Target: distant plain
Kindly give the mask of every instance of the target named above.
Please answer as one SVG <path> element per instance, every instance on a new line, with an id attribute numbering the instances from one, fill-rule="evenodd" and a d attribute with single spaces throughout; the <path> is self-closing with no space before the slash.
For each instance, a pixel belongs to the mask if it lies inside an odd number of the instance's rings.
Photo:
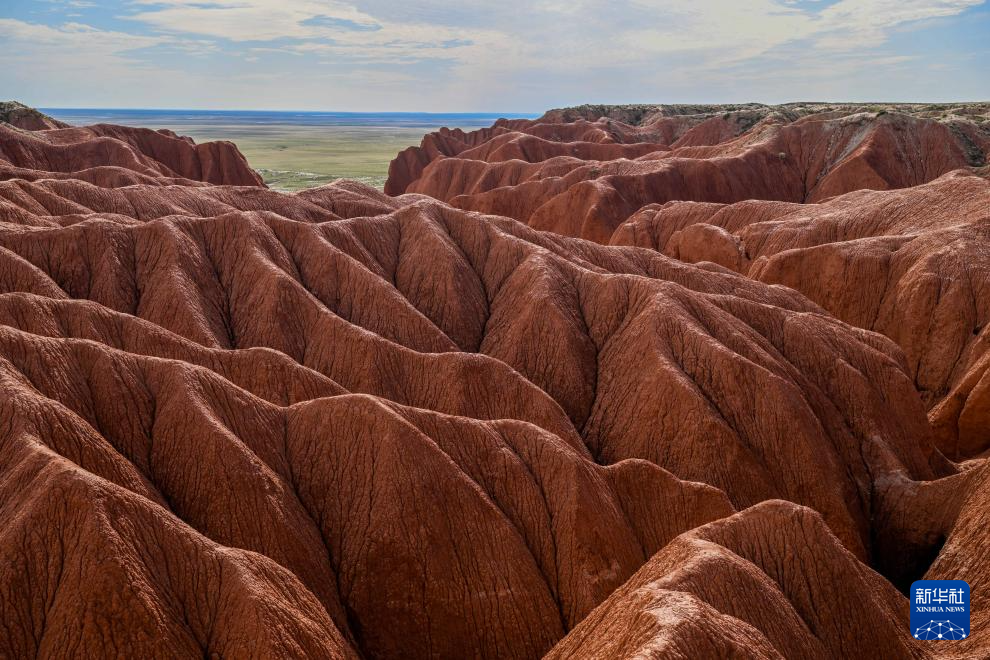
<path id="1" fill-rule="evenodd" d="M 277 190 L 292 191 L 323 185 L 339 178 L 355 179 L 380 189 L 384 186 L 389 162 L 402 149 L 419 144 L 424 134 L 444 126 L 469 130 L 491 125 L 497 118 L 535 117 L 533 115 L 485 113 L 457 114 L 410 113 L 354 113 L 171 110 L 69 109 L 47 108 L 43 112 L 73 125 L 104 123 L 169 129 L 192 138 L 198 143 L 213 140 L 233 141 L 269 186 Z"/>

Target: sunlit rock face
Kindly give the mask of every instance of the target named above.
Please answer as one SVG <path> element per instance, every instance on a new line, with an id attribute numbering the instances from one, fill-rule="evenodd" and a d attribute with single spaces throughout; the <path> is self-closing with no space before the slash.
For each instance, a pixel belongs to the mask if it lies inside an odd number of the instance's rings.
<path id="1" fill-rule="evenodd" d="M 945 198 L 943 217 L 972 214 L 954 200 L 986 183 L 960 168 L 952 141 L 925 171 L 858 165 L 839 177 L 842 161 L 823 154 L 835 183 L 811 186 L 797 202 L 736 213 L 725 198 L 679 216 L 680 204 L 652 208 L 630 191 L 658 190 L 629 177 L 628 213 L 602 217 L 600 238 L 634 245 L 608 245 L 536 230 L 552 212 L 512 213 L 511 198 L 537 200 L 552 179 L 508 171 L 560 167 L 559 182 L 584 168 L 707 168 L 711 189 L 735 190 L 728 169 L 751 167 L 746 182 L 781 175 L 797 152 L 759 145 L 829 130 L 865 132 L 851 154 L 898 121 L 936 133 L 942 122 L 861 115 L 778 120 L 773 113 L 745 109 L 707 119 L 665 117 L 636 126 L 549 113 L 550 121 L 501 124 L 478 137 L 444 133 L 485 157 L 400 155 L 407 183 L 383 193 L 346 180 L 293 195 L 267 190 L 232 144 L 192 142 L 169 133 L 108 126 L 77 128 L 0 126 L 0 577 L 0 655 L 171 657 L 592 657 L 736 655 L 750 657 L 924 657 L 931 649 L 908 636 L 904 585 L 923 575 L 967 578 L 975 595 L 986 580 L 985 471 L 981 458 L 961 466 L 945 458 L 946 434 L 930 423 L 911 344 L 847 310 L 785 260 L 790 249 L 812 250 L 845 222 L 889 252 L 887 269 L 910 287 L 922 262 L 904 236 L 947 246 L 941 230 L 883 216 L 886 194 L 892 211 Z M 462 185 L 431 173 L 447 162 L 499 181 L 506 208 L 488 207 L 483 193 L 440 194 L 429 185 Z M 845 270 L 823 256 L 816 273 L 851 286 L 867 281 L 852 249 Z M 981 259 L 979 226 L 957 234 L 971 262 Z M 846 616 L 865 607 L 870 634 L 851 638 Z M 984 655 L 990 645 L 976 630 L 955 652 Z M 957 418 L 974 419 L 981 394 L 976 379 Z M 762 223 L 786 223 L 797 208 L 808 210 L 790 228 L 757 233 Z M 914 318 L 893 292 L 875 302 Z M 958 430 L 956 444 L 976 452 L 980 442 Z M 844 188 L 905 188 L 835 197 Z M 587 184 L 615 186 L 622 178 L 597 174 Z M 658 217 L 674 213 L 679 239 Z M 566 234 L 568 201 L 556 229 Z"/>

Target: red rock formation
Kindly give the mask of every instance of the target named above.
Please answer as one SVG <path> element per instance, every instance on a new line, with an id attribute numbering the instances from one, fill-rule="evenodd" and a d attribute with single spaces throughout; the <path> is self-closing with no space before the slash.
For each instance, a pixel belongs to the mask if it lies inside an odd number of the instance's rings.
<path id="1" fill-rule="evenodd" d="M 925 643 L 914 640 L 900 619 L 908 608 L 907 599 L 876 574 L 858 562 L 841 545 L 813 511 L 780 501 L 764 503 L 684 534 L 664 548 L 552 650 L 547 658 L 602 658 L 643 657 L 684 658 L 744 657 L 748 658 L 925 657 Z M 835 603 L 849 603 L 849 608 L 829 606 Z"/>
<path id="2" fill-rule="evenodd" d="M 460 208 L 510 216 L 545 230 L 607 243 L 614 229 L 644 205 L 675 200 L 729 203 L 750 199 L 813 202 L 861 188 L 884 190 L 919 185 L 955 169 L 983 165 L 990 150 L 990 130 L 966 119 L 935 120 L 913 106 L 877 112 L 846 106 L 803 109 L 762 107 L 695 115 L 648 114 L 637 127 L 602 117 L 593 123 L 564 112 L 551 112 L 538 120 L 465 134 L 456 144 L 445 143 L 444 150 L 432 147 L 442 134 L 428 135 L 420 149 L 408 151 L 393 163 L 387 193 L 415 192 L 430 195 Z M 592 140 L 588 127 L 595 125 L 599 138 Z"/>
<path id="3" fill-rule="evenodd" d="M 649 247 L 688 262 L 711 261 L 770 284 L 782 284 L 798 290 L 845 322 L 886 334 L 904 349 L 908 370 L 928 407 L 941 449 L 955 458 L 977 455 L 990 448 L 990 356 L 985 329 L 990 318 L 990 233 L 990 180 L 958 172 L 917 187 L 888 192 L 858 192 L 809 205 L 751 201 L 729 205 L 680 202 L 643 208 L 616 230 L 611 243 Z"/>
<path id="4" fill-rule="evenodd" d="M 0 121 L 24 130 L 44 130 L 60 128 L 67 128 L 69 125 L 59 121 L 34 109 L 17 102 L 0 102 Z"/>
<path id="5" fill-rule="evenodd" d="M 928 652 L 908 639 L 906 610 L 896 588 L 922 575 L 968 570 L 980 584 L 981 567 L 939 549 L 983 557 L 981 462 L 959 467 L 939 453 L 908 363 L 894 341 L 835 319 L 807 297 L 709 264 L 689 265 L 651 250 L 597 244 L 534 230 L 510 218 L 465 211 L 421 195 L 388 196 L 349 181 L 290 195 L 250 186 L 215 186 L 186 176 L 205 162 L 159 146 L 188 142 L 160 133 L 99 128 L 0 133 L 0 154 L 29 175 L 0 182 L 0 605 L 0 656 L 512 657 L 626 655 L 645 649 L 691 657 L 719 652 L 827 657 L 852 648 L 862 656 L 912 657 Z M 849 640 L 840 629 L 841 619 L 868 602 L 871 634 Z M 537 155 L 547 137 L 534 134 L 493 147 Z M 129 186 L 92 174 L 94 153 Z M 637 141 L 588 141 L 587 149 L 637 149 Z M 696 139 L 721 135 L 725 126 L 695 121 Z M 990 643 L 975 636 L 966 648 L 978 656 Z"/>
<path id="6" fill-rule="evenodd" d="M 261 177 L 251 169 L 242 155 L 231 142 L 210 142 L 198 145 L 188 138 L 180 137 L 169 131 L 102 125 L 79 128 L 70 127 L 31 131 L 0 123 L 0 180 L 17 179 L 34 180 L 52 178 L 85 180 L 103 187 L 129 186 L 138 183 L 153 183 L 158 178 L 183 179 L 218 184 L 249 186 L 263 186 Z"/>

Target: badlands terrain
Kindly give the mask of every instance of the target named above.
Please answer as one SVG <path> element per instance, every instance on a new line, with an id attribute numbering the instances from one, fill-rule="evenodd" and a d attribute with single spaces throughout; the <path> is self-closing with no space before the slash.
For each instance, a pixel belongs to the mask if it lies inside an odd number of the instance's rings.
<path id="1" fill-rule="evenodd" d="M 965 658 L 990 656 L 990 301 L 990 105 L 583 106 L 470 132 L 441 130 L 395 157 L 384 193 L 346 180 L 292 194 L 270 191 L 232 143 L 190 141 L 171 132 L 100 125 L 73 129 L 20 105 L 2 104 L 0 116 L 0 657 L 627 658 Z M 909 634 L 907 586 L 922 578 L 968 580 L 972 593 L 972 635 L 952 643 L 917 641 Z"/>

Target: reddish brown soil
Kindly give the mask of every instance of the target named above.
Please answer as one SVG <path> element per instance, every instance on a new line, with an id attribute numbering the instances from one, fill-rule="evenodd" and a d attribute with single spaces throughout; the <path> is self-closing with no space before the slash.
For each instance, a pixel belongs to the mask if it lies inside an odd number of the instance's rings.
<path id="1" fill-rule="evenodd" d="M 637 127 L 603 116 L 592 122 L 558 110 L 536 120 L 499 121 L 493 128 L 467 133 L 443 131 L 426 136 L 421 147 L 408 149 L 392 162 L 386 193 L 425 193 L 459 208 L 511 216 L 536 228 L 607 243 L 617 227 L 644 205 L 675 200 L 728 203 L 754 199 L 809 203 L 863 188 L 885 190 L 920 185 L 956 169 L 985 166 L 990 148 L 990 119 L 985 115 L 945 115 L 911 106 L 894 106 L 890 111 L 851 106 L 762 107 L 684 115 L 679 108 L 647 115 Z"/>
<path id="2" fill-rule="evenodd" d="M 0 656 L 243 657 L 715 657 L 928 657 L 933 649 L 907 635 L 907 600 L 899 590 L 921 576 L 969 579 L 974 597 L 974 634 L 948 651 L 964 658 L 989 654 L 988 615 L 987 484 L 983 458 L 954 464 L 938 447 L 980 446 L 971 433 L 949 436 L 925 414 L 934 399 L 918 387 L 918 357 L 845 312 L 827 296 L 769 284 L 773 264 L 787 253 L 769 229 L 749 252 L 742 232 L 795 209 L 777 204 L 724 226 L 710 218 L 731 206 L 708 205 L 679 221 L 678 232 L 715 232 L 721 263 L 690 264 L 662 253 L 673 239 L 651 220 L 682 205 L 643 208 L 616 233 L 643 247 L 607 245 L 537 231 L 512 218 L 468 211 L 422 195 L 389 196 L 349 181 L 290 195 L 266 190 L 232 145 L 193 143 L 166 133 L 105 126 L 31 131 L 0 125 L 0 647 Z M 829 235 L 815 220 L 858 205 L 868 238 L 914 232 L 937 250 L 951 240 L 896 213 L 919 202 L 977 222 L 966 203 L 985 181 L 961 172 L 897 193 L 856 193 L 807 207 L 811 219 L 786 232 Z M 719 140 L 734 124 L 673 120 L 618 130 L 629 141 L 594 140 L 603 123 L 582 119 L 568 124 L 583 144 L 566 159 L 631 157 L 649 140 Z M 504 123 L 468 147 L 487 159 L 560 156 L 552 132 L 508 138 L 515 124 Z M 987 410 L 978 380 L 962 396 L 962 421 Z M 957 232 L 969 262 L 987 259 L 971 226 Z M 894 289 L 920 265 L 908 256 L 887 268 Z M 916 308 L 882 296 L 877 305 L 912 319 Z M 932 171 L 896 175 L 905 186 L 938 178 Z M 974 366 L 945 386 L 962 393 Z M 450 131 L 438 137 L 466 144 L 475 139 Z M 977 336 L 954 349 L 976 356 Z M 868 214 L 894 194 L 890 214 Z M 766 128 L 775 135 L 816 122 Z M 403 152 L 410 173 L 421 152 Z M 869 634 L 847 625 L 854 611 Z M 851 277 L 819 265 L 826 277 Z"/>
<path id="3" fill-rule="evenodd" d="M 797 289 L 845 322 L 885 334 L 904 349 L 908 370 L 928 408 L 942 451 L 957 459 L 978 455 L 990 448 L 990 356 L 986 329 L 990 313 L 990 180 L 960 171 L 922 185 L 898 191 L 849 193 L 820 204 L 806 205 L 751 201 L 728 205 L 679 202 L 643 207 L 613 234 L 611 243 L 646 246 L 688 262 L 710 261 L 767 283 L 782 284 Z"/>

